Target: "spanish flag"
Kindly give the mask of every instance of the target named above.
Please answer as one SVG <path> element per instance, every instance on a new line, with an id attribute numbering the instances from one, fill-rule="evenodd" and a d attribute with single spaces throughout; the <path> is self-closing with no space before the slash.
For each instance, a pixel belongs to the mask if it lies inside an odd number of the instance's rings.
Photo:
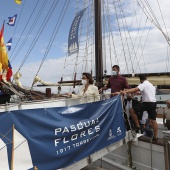
<path id="1" fill-rule="evenodd" d="M 10 81 L 11 78 L 13 74 L 11 65 L 9 59 L 8 61 L 8 68 L 6 76 L 6 80 L 9 81 Z"/>
<path id="2" fill-rule="evenodd" d="M 20 5 L 22 2 L 22 0 L 15 0 L 16 3 Z"/>
<path id="3" fill-rule="evenodd" d="M 8 70 L 8 57 L 5 44 L 4 41 L 3 35 L 4 31 L 4 22 L 0 32 L 0 72 L 1 74 L 4 69 Z"/>

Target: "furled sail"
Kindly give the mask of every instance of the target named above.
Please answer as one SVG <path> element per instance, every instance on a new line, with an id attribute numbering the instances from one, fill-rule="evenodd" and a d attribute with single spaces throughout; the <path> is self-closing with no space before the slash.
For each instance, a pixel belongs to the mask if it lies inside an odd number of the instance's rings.
<path id="1" fill-rule="evenodd" d="M 47 86 L 61 86 L 61 84 L 57 83 L 44 82 L 40 77 L 36 76 L 35 77 L 33 83 L 33 85 L 37 83 L 38 82 L 39 82 L 44 85 Z M 62 83 L 62 86 L 67 86 L 71 85 L 70 86 L 74 84 L 72 83 L 64 83 L 66 84 Z"/>
<path id="2" fill-rule="evenodd" d="M 21 83 L 19 79 L 23 76 L 22 75 L 19 71 L 17 72 L 13 75 L 13 77 L 15 82 L 19 87 L 23 88 Z"/>

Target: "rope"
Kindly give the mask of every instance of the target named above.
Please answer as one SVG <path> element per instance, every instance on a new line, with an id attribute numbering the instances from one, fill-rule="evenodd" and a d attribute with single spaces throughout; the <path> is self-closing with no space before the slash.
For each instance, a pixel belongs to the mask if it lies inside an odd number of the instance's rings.
<path id="1" fill-rule="evenodd" d="M 133 167 L 133 163 L 132 158 L 131 149 L 132 141 L 129 141 L 126 143 L 128 156 L 127 160 L 127 164 L 132 168 Z M 126 113 L 127 120 L 131 131 L 132 133 L 132 127 L 130 122 L 129 119 L 128 115 L 127 115 L 126 111 L 125 107 L 126 109 L 124 99 L 122 103 L 123 107 L 123 111 L 125 115 Z M 132 134 L 133 138 L 134 136 L 133 132 Z"/>
<path id="2" fill-rule="evenodd" d="M 170 43 L 168 35 L 165 34 L 160 25 L 158 21 L 157 20 L 157 19 L 154 20 L 148 11 L 145 7 L 146 6 L 142 3 L 144 7 L 142 9 L 142 7 L 138 1 L 137 2 L 138 4 L 141 8 L 144 13 L 153 24 L 161 31 L 169 46 L 170 44 Z M 151 9 L 151 13 L 152 13 L 154 18 L 156 18 L 152 10 Z M 149 8 L 150 10 L 151 8 L 148 4 Z M 145 8 L 146 11 L 144 11 Z"/>
<path id="3" fill-rule="evenodd" d="M 20 98 L 24 97 L 24 95 L 19 93 L 19 92 L 15 90 L 12 86 L 9 86 L 2 82 L 1 83 L 5 88 L 10 90 L 20 97 L 22 97 Z"/>
<path id="4" fill-rule="evenodd" d="M 120 1 L 118 1 L 118 5 L 120 10 L 121 16 L 120 18 L 122 19 L 123 28 L 124 32 L 126 38 L 125 38 L 127 45 L 128 51 L 130 58 L 130 60 L 132 71 L 133 74 L 134 72 L 133 64 L 134 60 L 132 58 L 130 51 L 128 40 L 126 33 L 126 32 L 125 28 L 128 28 L 128 27 L 125 17 L 124 12 L 120 3 Z M 128 29 L 127 30 L 127 31 L 132 47 L 133 51 L 134 49 L 134 45 L 133 45 L 131 37 Z M 124 22 L 123 24 L 123 20 L 124 18 Z M 136 55 L 135 58 L 137 59 Z M 124 24 L 125 22 L 125 26 Z"/>
<path id="5" fill-rule="evenodd" d="M 127 70 L 127 72 L 129 70 L 128 67 L 128 62 L 126 56 L 125 50 L 123 42 L 122 33 L 121 32 L 119 20 L 118 15 L 118 13 L 115 3 L 113 2 L 114 9 L 116 14 L 116 20 L 118 25 L 119 35 L 120 33 L 121 42 L 123 50 L 124 57 Z M 128 73 L 129 73 L 130 72 L 128 72 Z"/>
<path id="6" fill-rule="evenodd" d="M 170 47 L 168 45 L 167 50 L 167 54 L 166 65 L 165 72 L 168 72 L 169 65 L 170 59 L 169 61 L 170 55 Z"/>
<path id="7" fill-rule="evenodd" d="M 107 26 L 105 18 L 104 15 L 105 17 L 104 12 L 104 1 L 102 1 L 103 5 L 102 3 L 102 11 L 103 15 L 102 16 L 103 20 L 102 24 L 103 24 L 102 28 L 103 26 L 103 33 L 104 37 L 102 43 L 103 41 L 103 46 L 101 47 L 103 47 L 102 51 L 103 55 L 103 68 L 105 71 L 107 66 L 106 65 L 106 37 L 107 29 L 106 24 Z"/>
<path id="8" fill-rule="evenodd" d="M 109 24 L 108 28 L 109 26 L 108 30 L 109 29 L 108 33 L 109 31 L 109 36 L 108 34 L 109 39 L 108 42 L 109 40 L 108 46 L 109 44 L 109 51 L 110 63 L 110 67 L 111 69 L 113 65 L 112 62 L 112 58 L 111 54 L 112 56 L 111 49 L 111 38 L 109 37 L 114 37 L 110 35 L 112 34 L 112 33 L 111 29 L 112 31 L 111 22 L 110 24 L 110 19 L 111 19 L 109 14 L 108 13 L 110 12 L 107 12 L 111 9 L 109 9 L 108 0 L 107 0 L 107 4 L 105 8 L 107 9 L 105 10 L 107 13 L 108 26 Z M 115 63 L 119 65 L 117 58 L 116 48 L 115 47 L 114 42 L 113 40 L 113 45 L 115 57 L 115 61 L 117 61 Z"/>
<path id="9" fill-rule="evenodd" d="M 17 21 L 15 29 L 13 35 L 12 34 L 12 38 L 14 34 L 15 36 L 16 29 L 18 28 L 18 24 L 20 20 L 20 18 L 22 15 L 23 10 L 25 5 L 25 1 L 24 1 L 22 6 L 20 14 L 18 19 L 17 20 L 19 21 Z M 16 44 L 13 50 L 14 51 L 16 47 Z M 13 53 L 12 51 L 12 53 L 9 58 L 11 58 L 11 56 Z"/>
<path id="10" fill-rule="evenodd" d="M 107 1 L 107 10 L 106 8 L 108 18 L 109 30 L 109 38 L 110 48 L 109 46 L 110 52 L 110 65 L 111 63 L 110 67 L 111 69 L 113 65 L 112 62 L 111 47 L 110 35 L 112 38 L 113 47 L 114 49 L 115 59 L 115 63 L 119 65 L 118 56 L 116 49 L 115 43 L 114 40 L 113 36 L 114 37 L 113 33 L 112 29 L 113 30 L 111 23 L 111 18 L 108 11 L 110 11 L 109 7 L 109 3 L 108 0 Z"/>
<path id="11" fill-rule="evenodd" d="M 157 0 L 158 5 L 161 15 L 163 22 L 166 32 L 167 36 L 169 37 L 169 36 L 166 26 L 163 16 L 160 6 L 159 1 Z"/>
<path id="12" fill-rule="evenodd" d="M 40 38 L 40 36 L 42 33 L 45 27 L 49 21 L 52 15 L 52 14 L 54 11 L 58 3 L 58 1 L 53 1 L 52 5 L 51 5 L 50 9 L 47 14 L 45 18 L 44 19 L 44 20 L 41 25 L 33 41 L 26 54 L 18 70 L 19 71 L 26 61 L 33 48 L 34 48 L 36 43 L 37 43 L 39 38 Z"/>
<path id="13" fill-rule="evenodd" d="M 93 48 L 94 42 L 94 38 L 93 33 L 94 35 L 93 22 L 93 1 L 88 1 L 86 0 L 82 5 L 80 1 L 77 1 L 76 8 L 75 17 L 78 10 L 79 11 L 78 7 L 80 6 L 84 6 L 80 8 L 83 9 L 87 8 L 83 15 L 81 19 L 79 29 L 78 36 L 79 52 L 71 55 L 72 56 L 68 56 L 68 53 L 67 55 L 64 62 L 64 65 L 62 73 L 62 78 L 68 76 L 73 78 L 71 79 L 75 79 L 74 75 L 75 76 L 76 74 L 76 77 L 80 75 L 80 77 L 83 72 L 92 72 L 92 68 L 94 64 L 93 62 L 94 46 Z M 72 74 L 65 74 L 64 69 L 67 67 L 68 70 L 70 66 L 74 65 L 74 67 L 69 69 L 73 69 Z M 81 63 L 81 67 L 80 65 Z"/>
<path id="14" fill-rule="evenodd" d="M 143 64 L 145 68 L 144 67 L 145 71 L 146 74 L 146 67 L 143 54 L 146 44 L 149 34 L 151 28 L 151 24 L 150 26 L 147 34 L 147 36 L 144 43 L 141 54 L 139 58 L 139 63 L 141 59 L 142 56 L 143 58 L 143 60 L 144 64 Z M 137 65 L 135 70 L 137 70 L 138 66 Z"/>
<path id="15" fill-rule="evenodd" d="M 40 10 L 39 11 L 32 24 L 29 30 L 20 46 L 14 56 L 11 58 L 11 62 L 15 61 L 14 60 L 18 55 L 21 51 L 21 50 L 24 46 L 28 39 L 32 31 L 36 25 L 36 24 L 38 20 L 41 15 L 41 13 L 42 13 L 47 1 L 44 1 L 42 5 Z M 27 23 L 24 28 L 21 34 L 21 35 L 18 40 L 15 47 L 16 47 L 21 40 L 21 38 L 24 36 L 22 36 L 28 25 L 28 24 L 37 8 L 37 6 L 39 2 L 38 0 L 37 3 L 34 8 L 33 11 L 30 16 L 27 22 Z M 10 55 L 12 56 L 14 52 L 13 50 L 13 53 Z"/>
<path id="16" fill-rule="evenodd" d="M 53 42 L 57 34 L 62 22 L 65 15 L 67 9 L 70 2 L 70 1 L 71 0 L 67 1 L 65 1 L 65 2 L 62 9 L 62 13 L 60 13 L 60 15 L 56 25 L 52 34 L 46 50 L 43 57 L 42 61 L 36 74 L 36 76 L 37 76 L 46 58 L 48 53 L 51 48 Z M 66 2 L 67 2 L 67 6 L 66 3 Z M 33 87 L 33 84 L 32 85 Z"/>
<path id="17" fill-rule="evenodd" d="M 1 132 L 0 134 L 2 139 L 4 138 L 10 142 L 10 143 L 6 143 L 8 144 L 12 143 L 12 141 L 7 137 L 6 137 L 8 133 L 9 135 L 9 133 L 12 129 L 12 128 L 8 130 L 5 134 L 4 136 Z"/>

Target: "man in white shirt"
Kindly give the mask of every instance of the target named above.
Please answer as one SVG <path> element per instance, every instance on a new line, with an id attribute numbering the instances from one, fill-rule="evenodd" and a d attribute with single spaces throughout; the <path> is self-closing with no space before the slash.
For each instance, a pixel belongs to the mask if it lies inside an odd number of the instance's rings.
<path id="1" fill-rule="evenodd" d="M 156 95 L 155 97 L 156 90 L 154 86 L 148 81 L 145 75 L 141 75 L 139 76 L 141 84 L 139 84 L 136 88 L 126 89 L 120 92 L 117 92 L 113 95 L 122 94 L 123 94 L 131 92 L 135 92 L 140 90 L 142 97 L 142 104 L 140 108 L 142 112 L 145 111 L 149 112 L 148 113 L 148 117 L 151 123 L 152 129 L 153 127 L 154 134 L 153 141 L 158 141 L 157 135 L 158 133 L 158 125 L 156 119 L 157 112 L 156 111 Z M 132 117 L 133 118 L 135 123 L 138 129 L 139 127 L 140 129 L 138 118 L 137 120 L 137 115 L 135 113 L 134 109 L 132 108 L 130 112 Z"/>

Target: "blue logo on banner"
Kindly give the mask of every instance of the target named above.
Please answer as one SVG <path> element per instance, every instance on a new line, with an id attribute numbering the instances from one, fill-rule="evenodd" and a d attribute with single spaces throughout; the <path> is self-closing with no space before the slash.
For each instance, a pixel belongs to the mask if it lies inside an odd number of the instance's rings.
<path id="1" fill-rule="evenodd" d="M 84 11 L 85 13 L 86 8 L 84 9 L 79 12 L 78 12 L 73 21 L 70 29 L 68 41 L 68 55 L 71 55 L 78 52 L 79 48 L 78 39 L 78 30 L 81 18 L 82 18 Z"/>
<path id="2" fill-rule="evenodd" d="M 52 170 L 66 167 L 113 143 L 117 142 L 125 137 L 125 130 L 123 114 L 121 100 L 120 96 L 115 96 L 115 97 L 102 101 L 92 103 L 84 104 L 68 107 L 58 107 L 42 109 L 36 109 L 24 110 L 12 111 L 9 113 L 5 112 L 0 114 L 0 139 L 6 144 L 8 153 L 9 163 L 11 159 L 11 145 L 9 144 L 9 140 L 12 141 L 12 134 L 13 133 L 9 132 L 13 124 L 15 125 L 16 134 L 21 136 L 25 139 L 20 138 L 21 144 L 18 145 L 14 152 L 18 150 L 22 145 L 23 141 L 27 140 L 29 148 L 33 166 L 41 170 Z M 23 163 L 22 161 L 19 163 Z M 0 150 L 1 153 L 1 147 Z"/>

